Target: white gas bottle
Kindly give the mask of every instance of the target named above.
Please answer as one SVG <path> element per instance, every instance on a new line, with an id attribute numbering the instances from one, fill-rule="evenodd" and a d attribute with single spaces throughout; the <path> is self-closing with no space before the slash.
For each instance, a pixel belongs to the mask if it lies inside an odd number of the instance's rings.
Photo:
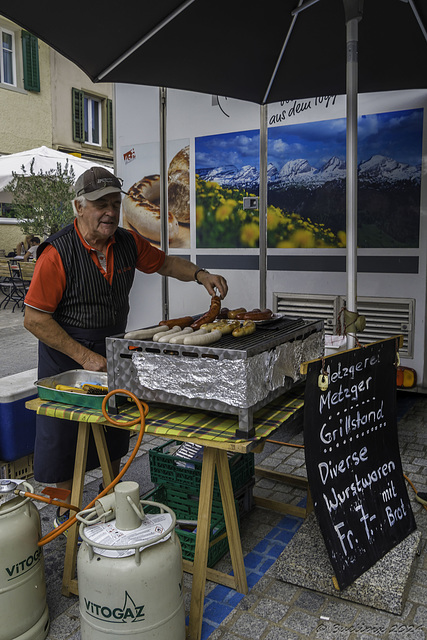
<path id="1" fill-rule="evenodd" d="M 139 485 L 134 482 L 123 482 L 116 485 L 114 493 L 98 500 L 93 509 L 80 512 L 77 517 L 81 521 L 80 534 L 82 541 L 78 554 L 77 569 L 82 640 L 103 640 L 123 637 L 128 640 L 185 640 L 185 614 L 182 587 L 182 557 L 179 539 L 175 532 L 176 517 L 173 511 L 163 504 L 139 500 Z M 143 504 L 160 506 L 161 512 L 157 514 L 144 514 Z"/>
<path id="2" fill-rule="evenodd" d="M 37 509 L 29 498 L 15 496 L 14 491 L 18 485 L 13 480 L 1 479 L 0 485 L 0 640 L 44 640 L 49 633 L 49 617 L 46 599 L 46 588 L 42 550 L 38 545 L 41 536 L 40 519 Z M 33 487 L 24 481 L 19 488 L 33 493 Z"/>

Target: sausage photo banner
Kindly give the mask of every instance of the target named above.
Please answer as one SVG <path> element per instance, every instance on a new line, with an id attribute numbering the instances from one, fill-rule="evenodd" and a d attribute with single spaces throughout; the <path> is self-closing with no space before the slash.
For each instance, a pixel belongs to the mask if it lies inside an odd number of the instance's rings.
<path id="1" fill-rule="evenodd" d="M 307 475 L 316 513 L 339 588 L 344 589 L 411 533 L 416 527 L 403 475 L 398 442 L 396 411 L 396 362 L 399 337 L 386 340 L 334 355 L 308 364 L 304 404 L 304 435 Z"/>

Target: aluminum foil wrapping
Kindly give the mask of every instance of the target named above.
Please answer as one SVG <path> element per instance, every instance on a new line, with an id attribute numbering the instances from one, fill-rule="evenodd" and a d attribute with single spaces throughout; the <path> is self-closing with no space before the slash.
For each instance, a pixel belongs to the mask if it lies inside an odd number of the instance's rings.
<path id="1" fill-rule="evenodd" d="M 270 392 L 284 385 L 285 377 L 291 377 L 295 383 L 301 378 L 300 369 L 301 363 L 321 357 L 324 349 L 322 332 L 317 332 L 302 340 L 296 340 L 282 344 L 271 350 L 263 352 L 246 359 L 233 360 L 229 359 L 215 360 L 208 358 L 199 358 L 142 352 L 134 352 L 132 359 L 141 385 L 153 391 L 162 391 L 180 396 L 220 401 L 234 407 L 249 408 L 265 398 Z"/>

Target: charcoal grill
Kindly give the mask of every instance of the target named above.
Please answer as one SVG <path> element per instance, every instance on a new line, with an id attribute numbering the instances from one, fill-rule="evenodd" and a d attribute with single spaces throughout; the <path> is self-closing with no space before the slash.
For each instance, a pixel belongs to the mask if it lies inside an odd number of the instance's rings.
<path id="1" fill-rule="evenodd" d="M 304 361 L 322 357 L 324 346 L 323 320 L 310 320 L 280 317 L 271 322 L 258 324 L 254 334 L 238 338 L 226 334 L 216 343 L 209 346 L 157 343 L 150 340 L 137 340 L 125 339 L 123 335 L 106 338 L 108 383 L 108 389 L 125 389 L 146 401 L 237 415 L 239 423 L 237 434 L 245 438 L 254 436 L 253 413 L 300 382 L 299 365 Z M 109 412 L 116 413 L 119 393 L 110 398 Z"/>

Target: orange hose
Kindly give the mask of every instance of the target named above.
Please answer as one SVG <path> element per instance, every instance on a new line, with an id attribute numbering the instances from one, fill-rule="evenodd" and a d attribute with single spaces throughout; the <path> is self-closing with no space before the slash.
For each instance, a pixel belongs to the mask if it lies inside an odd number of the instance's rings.
<path id="1" fill-rule="evenodd" d="M 49 497 L 42 496 L 38 494 L 34 494 L 30 492 L 25 492 L 20 490 L 16 490 L 17 495 L 27 497 L 32 499 L 50 504 L 67 509 L 70 509 L 77 512 L 81 510 L 80 507 L 75 506 L 58 500 L 53 499 Z"/>
<path id="2" fill-rule="evenodd" d="M 102 412 L 104 416 L 109 422 L 115 426 L 124 427 L 123 423 L 113 420 L 106 411 L 106 406 L 108 401 L 111 396 L 117 393 L 121 393 L 129 396 L 135 403 L 139 411 L 139 417 L 127 423 L 126 426 L 129 427 L 141 422 L 141 426 L 137 441 L 133 450 L 129 458 L 122 469 L 109 485 L 102 490 L 85 508 L 86 509 L 93 507 L 97 499 L 105 495 L 116 485 L 126 472 L 136 455 L 141 443 L 145 430 L 145 418 L 149 410 L 148 405 L 144 402 L 139 400 L 133 393 L 123 389 L 116 389 L 108 393 L 105 397 L 102 404 Z M 78 520 L 75 515 L 57 528 L 42 537 L 38 543 L 38 546 L 43 546 L 63 533 Z"/>
<path id="3" fill-rule="evenodd" d="M 416 494 L 418 493 L 418 492 L 415 487 L 411 480 L 404 474 L 403 475 L 405 479 L 410 485 Z M 424 508 L 425 509 L 427 510 L 427 506 L 426 505 L 422 505 Z M 422 504 L 421 502 L 420 504 Z"/>
<path id="4" fill-rule="evenodd" d="M 298 448 L 305 448 L 305 445 L 302 445 L 290 443 L 279 441 L 274 440 L 270 439 L 266 439 L 266 443 L 267 442 L 284 446 L 288 446 Z"/>

